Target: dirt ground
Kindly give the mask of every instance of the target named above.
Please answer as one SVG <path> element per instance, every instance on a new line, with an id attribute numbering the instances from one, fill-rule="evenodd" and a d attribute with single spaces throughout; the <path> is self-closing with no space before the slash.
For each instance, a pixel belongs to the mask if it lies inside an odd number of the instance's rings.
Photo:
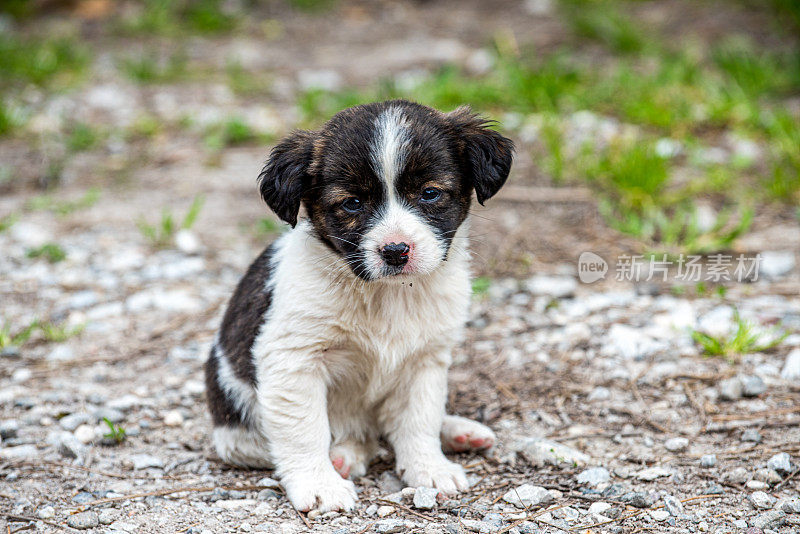
<path id="1" fill-rule="evenodd" d="M 726 294 L 672 294 L 668 284 L 577 281 L 577 257 L 590 250 L 610 261 L 637 246 L 606 227 L 586 190 L 553 188 L 523 142 L 506 192 L 472 213 L 475 273 L 492 279 L 489 289 L 475 297 L 465 342 L 458 348 L 451 373 L 449 411 L 485 422 L 497 432 L 500 443 L 487 456 L 454 456 L 468 468 L 472 490 L 427 507 L 392 474 L 392 451 L 386 450 L 358 483 L 360 503 L 354 513 L 297 514 L 267 471 L 242 470 L 220 463 L 211 447 L 202 381 L 202 364 L 229 295 L 249 261 L 275 236 L 252 231 L 258 220 L 269 215 L 254 186 L 268 147 L 226 148 L 212 165 L 196 139 L 170 130 L 144 152 L 136 143 L 80 155 L 67 163 L 56 200 L 77 201 L 92 186 L 103 188 L 95 204 L 63 215 L 30 208 L 30 200 L 42 193 L 24 180 L 0 194 L 0 215 L 19 214 L 18 221 L 0 236 L 0 317 L 16 328 L 38 318 L 85 328 L 62 342 L 46 341 L 39 332 L 21 347 L 0 352 L 0 523 L 9 534 L 29 527 L 35 531 L 156 532 L 543 532 L 799 532 L 800 524 L 800 229 L 782 214 L 760 214 L 751 233 L 737 245 L 736 254 L 773 253 L 768 272 L 751 284 L 730 283 Z M 275 93 L 269 103 L 227 98 L 214 84 L 138 86 L 101 72 L 95 83 L 62 97 L 66 110 L 113 122 L 125 114 L 171 106 L 200 115 L 211 110 L 264 112 L 280 131 L 299 119 L 291 97 L 305 77 L 334 72 L 345 85 L 365 86 L 384 76 L 451 62 L 465 63 L 498 32 L 512 32 L 519 42 L 545 50 L 559 46 L 564 31 L 549 2 L 340 2 L 331 15 L 286 15 L 283 36 L 266 43 L 247 37 L 197 41 L 189 48 L 193 60 L 223 63 L 231 53 L 274 74 Z M 647 2 L 648 20 L 679 35 L 692 33 L 710 41 L 732 27 L 757 28 L 757 12 L 689 2 Z M 704 357 L 689 331 L 725 332 L 736 327 L 733 306 L 764 337 L 787 333 L 777 346 L 729 361 Z M 206 200 L 188 243 L 156 251 L 136 226 L 141 217 L 155 222 L 164 207 L 182 215 L 198 193 Z M 27 251 L 48 242 L 58 242 L 68 255 L 58 264 L 28 257 Z M 23 142 L 0 142 L 0 158 L 15 162 L 31 156 Z M 104 417 L 127 431 L 121 444 L 109 443 Z M 516 504 L 526 484 L 546 489 L 524 505 Z M 112 42 L 108 51 L 123 50 L 131 43 Z M 755 37 L 769 43 L 770 34 L 753 29 Z M 31 175 L 46 162 L 30 161 Z"/>

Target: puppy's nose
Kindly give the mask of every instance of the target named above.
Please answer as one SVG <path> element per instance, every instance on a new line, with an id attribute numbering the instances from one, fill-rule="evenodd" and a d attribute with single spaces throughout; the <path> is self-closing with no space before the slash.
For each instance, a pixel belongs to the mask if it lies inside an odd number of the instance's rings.
<path id="1" fill-rule="evenodd" d="M 404 242 L 398 243 L 391 242 L 380 248 L 380 253 L 383 259 L 388 265 L 397 266 L 401 266 L 407 263 L 410 249 L 409 245 Z"/>

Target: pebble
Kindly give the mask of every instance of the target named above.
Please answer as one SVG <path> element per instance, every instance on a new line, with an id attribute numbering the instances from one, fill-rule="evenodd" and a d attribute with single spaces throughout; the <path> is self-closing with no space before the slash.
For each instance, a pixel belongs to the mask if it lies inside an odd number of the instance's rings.
<path id="1" fill-rule="evenodd" d="M 552 465 L 557 466 L 564 464 L 579 466 L 586 465 L 590 460 L 589 456 L 571 447 L 544 438 L 536 437 L 531 437 L 518 442 L 512 446 L 512 449 L 517 451 L 534 466 Z"/>
<path id="2" fill-rule="evenodd" d="M 171 427 L 177 427 L 182 425 L 184 421 L 184 418 L 182 414 L 179 410 L 171 410 L 165 414 L 164 419 L 164 424 Z"/>
<path id="3" fill-rule="evenodd" d="M 59 424 L 63 429 L 71 432 L 77 429 L 78 426 L 88 423 L 92 421 L 92 416 L 87 413 L 73 413 L 75 414 L 70 414 L 63 417 L 59 420 Z"/>
<path id="4" fill-rule="evenodd" d="M 757 480 L 749 480 L 745 485 L 746 488 L 752 490 L 764 490 L 768 488 L 768 484 L 765 482 Z"/>
<path id="5" fill-rule="evenodd" d="M 763 491 L 756 491 L 748 496 L 748 499 L 755 508 L 762 509 L 771 509 L 775 503 L 776 499 Z"/>
<path id="6" fill-rule="evenodd" d="M 800 348 L 794 348 L 787 356 L 780 374 L 782 378 L 792 381 L 800 381 Z"/>
<path id="7" fill-rule="evenodd" d="M 90 511 L 86 511 L 68 516 L 67 523 L 70 527 L 81 530 L 93 528 L 99 526 L 99 519 L 97 513 Z"/>
<path id="8" fill-rule="evenodd" d="M 740 378 L 742 385 L 742 395 L 746 397 L 756 397 L 766 392 L 767 387 L 763 380 L 759 376 L 753 375 L 745 375 Z"/>
<path id="9" fill-rule="evenodd" d="M 608 388 L 601 386 L 597 386 L 591 391 L 587 397 L 587 400 L 592 401 L 602 401 L 607 400 L 611 398 L 611 392 Z"/>
<path id="10" fill-rule="evenodd" d="M 611 508 L 612 506 L 611 504 L 606 502 L 599 501 L 591 504 L 588 510 L 590 514 L 602 514 Z"/>
<path id="11" fill-rule="evenodd" d="M 769 484 L 776 484 L 780 482 L 782 478 L 774 469 L 768 468 L 757 469 L 753 476 L 753 479 L 763 481 Z"/>
<path id="12" fill-rule="evenodd" d="M 800 498 L 796 497 L 786 499 L 782 499 L 777 503 L 776 508 L 780 509 L 786 513 L 800 514 Z"/>
<path id="13" fill-rule="evenodd" d="M 95 428 L 89 425 L 83 424 L 76 428 L 74 432 L 74 436 L 80 443 L 85 444 L 89 444 L 96 438 L 97 434 Z"/>
<path id="14" fill-rule="evenodd" d="M 740 439 L 743 442 L 748 442 L 759 443 L 762 441 L 762 437 L 758 430 L 754 428 L 750 428 L 744 430 Z"/>
<path id="15" fill-rule="evenodd" d="M 554 298 L 565 298 L 573 295 L 577 286 L 577 281 L 572 276 L 558 276 L 536 275 L 524 282 L 524 286 L 531 294 L 547 296 Z"/>
<path id="16" fill-rule="evenodd" d="M 658 466 L 653 467 L 645 469 L 636 473 L 636 478 L 640 480 L 648 481 L 652 481 L 658 478 L 667 477 L 673 474 L 673 472 L 662 467 Z"/>
<path id="17" fill-rule="evenodd" d="M 752 527 L 763 529 L 771 529 L 780 528 L 786 521 L 786 513 L 780 510 L 770 510 L 760 514 L 751 520 Z"/>
<path id="18" fill-rule="evenodd" d="M 74 459 L 78 458 L 83 454 L 85 447 L 74 435 L 67 433 L 59 434 L 57 445 L 58 452 L 63 456 L 67 458 Z"/>
<path id="19" fill-rule="evenodd" d="M 377 533 L 382 534 L 391 534 L 403 532 L 407 530 L 406 526 L 404 521 L 400 519 L 386 519 L 380 520 L 376 522 L 374 528 Z"/>
<path id="20" fill-rule="evenodd" d="M 795 253 L 791 250 L 780 250 L 778 251 L 762 251 L 760 254 L 761 259 L 759 265 L 759 273 L 767 278 L 774 279 L 779 278 L 791 272 L 795 266 Z"/>
<path id="21" fill-rule="evenodd" d="M 688 447 L 689 443 L 688 439 L 684 437 L 676 437 L 668 440 L 664 444 L 666 449 L 673 452 L 683 451 Z"/>
<path id="22" fill-rule="evenodd" d="M 631 492 L 621 496 L 620 501 L 628 504 L 631 506 L 638 508 L 650 508 L 654 503 L 654 499 L 648 493 L 642 492 Z"/>
<path id="23" fill-rule="evenodd" d="M 684 506 L 678 499 L 671 495 L 665 495 L 663 498 L 665 504 L 665 508 L 671 516 L 680 518 L 684 516 L 685 514 Z"/>
<path id="24" fill-rule="evenodd" d="M 258 480 L 256 485 L 261 486 L 272 489 L 278 489 L 281 487 L 279 482 L 273 478 L 267 477 Z"/>
<path id="25" fill-rule="evenodd" d="M 11 439 L 17 437 L 20 426 L 18 421 L 12 419 L 0 422 L 0 437 L 4 440 Z"/>
<path id="26" fill-rule="evenodd" d="M 396 509 L 392 506 L 384 505 L 385 506 L 381 506 L 377 507 L 376 512 L 379 517 L 386 517 L 392 514 L 395 510 Z"/>
<path id="27" fill-rule="evenodd" d="M 187 229 L 180 229 L 175 235 L 174 239 L 176 248 L 185 254 L 192 255 L 196 254 L 201 250 L 200 242 L 195 233 Z"/>
<path id="28" fill-rule="evenodd" d="M 139 470 L 149 468 L 163 468 L 164 464 L 161 459 L 151 455 L 147 454 L 135 454 L 130 457 L 130 461 L 131 461 L 135 470 Z"/>
<path id="29" fill-rule="evenodd" d="M 45 520 L 52 519 L 55 515 L 55 507 L 47 505 L 40 508 L 37 512 L 37 518 Z"/>
<path id="30" fill-rule="evenodd" d="M 650 516 L 656 521 L 660 522 L 665 520 L 670 517 L 670 513 L 665 510 L 654 510 L 649 512 Z"/>
<path id="31" fill-rule="evenodd" d="M 546 504 L 553 500 L 553 498 L 549 491 L 542 487 L 529 484 L 524 484 L 510 490 L 503 496 L 503 500 L 519 508 L 527 508 L 534 507 Z"/>
<path id="32" fill-rule="evenodd" d="M 767 462 L 767 467 L 779 473 L 789 473 L 792 469 L 791 458 L 788 453 L 783 452 L 773 455 Z"/>
<path id="33" fill-rule="evenodd" d="M 420 487 L 417 488 L 413 498 L 413 503 L 416 508 L 426 510 L 432 509 L 436 506 L 437 498 L 440 493 L 438 489 L 427 487 Z"/>
<path id="34" fill-rule="evenodd" d="M 610 480 L 610 473 L 605 467 L 593 467 L 592 468 L 586 469 L 577 475 L 576 479 L 579 484 L 586 484 L 590 486 L 596 486 Z"/>
<path id="35" fill-rule="evenodd" d="M 719 397 L 724 400 L 737 400 L 743 396 L 743 385 L 741 381 L 738 377 L 733 377 L 719 382 L 718 385 Z"/>
<path id="36" fill-rule="evenodd" d="M 717 463 L 717 459 L 715 454 L 706 454 L 701 457 L 700 462 L 701 467 L 708 468 L 714 467 Z"/>
<path id="37" fill-rule="evenodd" d="M 113 523 L 115 519 L 116 515 L 115 511 L 110 509 L 106 509 L 99 512 L 98 517 L 99 523 L 104 525 L 108 525 Z"/>

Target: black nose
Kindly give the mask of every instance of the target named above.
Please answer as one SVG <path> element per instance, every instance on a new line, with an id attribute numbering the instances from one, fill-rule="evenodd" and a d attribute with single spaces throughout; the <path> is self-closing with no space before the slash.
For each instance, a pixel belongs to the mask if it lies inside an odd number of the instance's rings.
<path id="1" fill-rule="evenodd" d="M 408 259 L 408 255 L 410 248 L 406 243 L 396 243 L 392 242 L 383 246 L 380 250 L 380 253 L 385 262 L 389 265 L 396 266 L 401 266 L 407 263 Z"/>

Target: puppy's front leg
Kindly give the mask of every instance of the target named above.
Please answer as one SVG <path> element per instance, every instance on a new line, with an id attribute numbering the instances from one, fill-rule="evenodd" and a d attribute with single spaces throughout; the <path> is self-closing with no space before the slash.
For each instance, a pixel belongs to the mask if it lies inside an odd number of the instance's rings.
<path id="1" fill-rule="evenodd" d="M 469 488 L 463 468 L 447 459 L 442 452 L 440 437 L 445 408 L 449 355 L 443 354 L 438 357 L 423 359 L 407 369 L 394 391 L 382 406 L 380 414 L 383 431 L 395 451 L 397 471 L 408 485 L 415 487 L 424 486 L 437 488 L 446 493 L 452 493 Z"/>
<path id="2" fill-rule="evenodd" d="M 335 470 L 329 457 L 330 433 L 327 409 L 327 387 L 322 375 L 318 370 L 281 368 L 271 371 L 260 384 L 259 399 L 262 423 L 270 444 L 270 451 L 279 477 L 290 501 L 297 510 L 306 511 L 316 508 L 322 511 L 353 509 L 356 495 L 353 483 L 342 478 Z M 295 363 L 301 359 L 290 356 Z"/>

